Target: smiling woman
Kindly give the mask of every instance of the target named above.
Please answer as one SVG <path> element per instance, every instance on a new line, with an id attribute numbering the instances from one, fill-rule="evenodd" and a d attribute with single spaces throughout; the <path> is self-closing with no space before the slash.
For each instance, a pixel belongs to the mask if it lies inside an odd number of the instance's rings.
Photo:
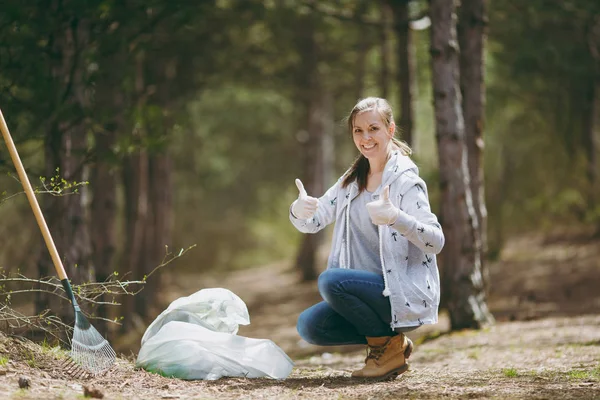
<path id="1" fill-rule="evenodd" d="M 407 360 L 413 349 L 413 343 L 403 334 L 424 324 L 436 324 L 439 301 L 439 277 L 435 255 L 443 248 L 444 236 L 436 216 L 431 212 L 425 183 L 418 175 L 418 169 L 409 157 L 411 149 L 393 136 L 396 130 L 391 108 L 386 100 L 378 98 L 367 98 L 359 102 L 350 113 L 348 124 L 354 142 L 360 154 L 349 170 L 320 198 L 309 196 L 299 179 L 295 181 L 300 195 L 290 208 L 290 221 L 302 233 L 315 233 L 336 221 L 327 269 L 319 276 L 318 287 L 323 301 L 303 311 L 298 318 L 297 328 L 301 337 L 311 344 L 324 345 L 368 344 L 369 352 L 365 367 L 351 374 L 355 378 L 380 380 L 394 377 L 408 370 Z"/>
<path id="2" fill-rule="evenodd" d="M 410 156 L 412 152 L 411 148 L 405 143 L 395 138 L 396 128 L 391 107 L 387 101 L 381 98 L 369 97 L 358 102 L 352 110 L 348 118 L 348 129 L 352 133 L 354 142 L 357 148 L 361 153 L 352 166 L 344 181 L 345 186 L 356 180 L 361 191 L 367 188 L 367 181 L 369 181 L 369 192 L 377 187 L 381 181 L 381 174 L 392 148 L 398 148 L 404 156 Z M 372 184 L 374 180 L 380 181 L 377 185 Z M 366 179 L 372 175 L 375 179 Z"/>

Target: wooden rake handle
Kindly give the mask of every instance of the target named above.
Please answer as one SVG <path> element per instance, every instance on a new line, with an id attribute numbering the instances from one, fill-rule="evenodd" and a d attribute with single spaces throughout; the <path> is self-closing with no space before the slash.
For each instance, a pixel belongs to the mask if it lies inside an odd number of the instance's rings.
<path id="1" fill-rule="evenodd" d="M 50 254 L 59 277 L 62 280 L 68 279 L 67 275 L 43 215 L 33 190 L 17 151 L 2 113 L 0 109 L 0 129 L 9 151 L 11 157 L 28 199 Z"/>

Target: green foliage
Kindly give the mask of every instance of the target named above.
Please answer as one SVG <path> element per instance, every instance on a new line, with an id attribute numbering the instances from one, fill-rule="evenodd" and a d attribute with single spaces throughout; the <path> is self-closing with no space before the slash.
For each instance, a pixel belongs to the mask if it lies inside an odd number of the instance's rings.
<path id="1" fill-rule="evenodd" d="M 83 123 L 91 141 L 84 158 L 91 169 L 96 161 L 105 161 L 119 176 L 123 158 L 143 148 L 152 153 L 170 152 L 174 160 L 175 242 L 198 242 L 193 268 L 238 267 L 290 257 L 295 251 L 299 236 L 287 221 L 287 209 L 295 194 L 293 179 L 301 174 L 303 151 L 300 132 L 305 129 L 307 88 L 316 75 L 331 96 L 334 120 L 335 177 L 342 173 L 357 153 L 341 122 L 356 100 L 358 85 L 364 86 L 363 95 L 379 95 L 381 56 L 378 4 L 356 0 L 310 2 L 249 0 L 243 1 L 125 3 L 108 0 L 97 2 L 69 2 L 49 11 L 45 4 L 22 5 L 18 0 L 7 0 L 0 19 L 0 75 L 0 104 L 29 172 L 34 176 L 45 175 L 44 144 L 68 127 Z M 486 65 L 485 177 L 492 250 L 499 250 L 506 235 L 526 229 L 543 229 L 571 221 L 599 224 L 600 208 L 591 204 L 590 184 L 585 177 L 584 114 L 596 68 L 590 52 L 586 35 L 600 7 L 596 0 L 558 2 L 497 0 L 490 2 Z M 439 210 L 437 162 L 432 106 L 429 30 L 413 32 L 417 71 L 415 90 L 416 129 L 415 158 L 427 183 L 435 210 Z M 0 237 L 13 242 L 0 255 L 23 265 L 35 265 L 31 239 L 35 226 L 26 202 L 7 202 L 0 207 Z M 59 195 L 76 192 L 88 182 L 71 181 L 56 175 L 42 179 L 43 191 Z M 62 47 L 71 33 L 76 29 L 78 50 L 69 66 L 61 65 L 70 53 Z M 0 192 L 4 198 L 21 190 L 13 178 L 0 177 Z M 116 131 L 116 143 L 107 151 L 98 151 L 100 134 Z M 391 79 L 388 92 L 398 114 L 399 87 Z M 427 1 L 411 1 L 411 13 L 416 16 L 426 11 Z M 0 151 L 0 170 L 13 169 L 3 147 Z M 358 65 L 364 60 L 364 82 L 358 82 Z M 365 43 L 364 56 L 358 49 L 358 43 Z M 70 79 L 80 75 L 79 87 Z M 75 101 L 84 92 L 85 101 Z"/>
<path id="2" fill-rule="evenodd" d="M 177 162 L 178 175 L 176 185 L 179 189 L 176 208 L 187 211 L 176 218 L 176 241 L 190 237 L 197 238 L 200 244 L 195 268 L 211 266 L 229 267 L 265 259 L 266 255 L 281 257 L 293 249 L 290 239 L 292 231 L 287 223 L 284 228 L 279 221 L 287 221 L 287 207 L 293 199 L 289 189 L 293 186 L 293 179 L 299 168 L 295 136 L 290 124 L 295 114 L 290 101 L 275 91 L 246 89 L 241 86 L 205 90 L 199 100 L 190 105 L 191 127 L 188 131 L 177 131 L 174 152 L 181 155 Z M 243 260 L 234 258 L 243 253 Z"/>
<path id="3" fill-rule="evenodd" d="M 545 229 L 574 220 L 584 222 L 590 196 L 589 183 L 585 176 L 586 161 L 583 140 L 589 89 L 593 84 L 595 64 L 589 51 L 587 31 L 599 8 L 598 2 L 592 1 L 549 2 L 541 0 L 520 3 L 507 0 L 490 2 L 490 24 L 487 57 L 487 110 L 485 163 L 487 196 L 492 241 L 502 241 L 502 237 L 516 231 Z"/>
<path id="4" fill-rule="evenodd" d="M 567 375 L 570 379 L 579 380 L 600 380 L 600 364 L 595 367 L 590 369 L 573 369 L 569 371 Z"/>

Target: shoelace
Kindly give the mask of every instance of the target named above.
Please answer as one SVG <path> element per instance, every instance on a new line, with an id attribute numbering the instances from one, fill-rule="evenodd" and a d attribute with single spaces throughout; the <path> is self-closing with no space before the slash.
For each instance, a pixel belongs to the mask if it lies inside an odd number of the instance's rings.
<path id="1" fill-rule="evenodd" d="M 378 347 L 373 346 L 373 347 L 369 346 L 367 349 L 367 356 L 365 360 L 366 363 L 368 359 L 373 359 L 378 360 L 384 353 L 386 349 L 387 345 L 382 345 L 384 346 L 376 346 Z"/>

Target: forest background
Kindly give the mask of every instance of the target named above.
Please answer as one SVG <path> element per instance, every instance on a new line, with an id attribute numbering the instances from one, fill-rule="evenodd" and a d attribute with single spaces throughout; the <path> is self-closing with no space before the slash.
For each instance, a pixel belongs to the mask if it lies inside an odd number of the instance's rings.
<path id="1" fill-rule="evenodd" d="M 73 283 L 120 279 L 147 280 L 140 294 L 116 298 L 123 306 L 90 305 L 89 314 L 101 318 L 93 324 L 118 344 L 125 332 L 141 332 L 174 297 L 191 294 L 168 292 L 173 283 L 185 279 L 189 290 L 205 288 L 203 278 L 286 260 L 298 270 L 298 281 L 314 279 L 325 266 L 319 250 L 327 251 L 327 234 L 312 240 L 300 235 L 288 221 L 289 204 L 298 196 L 293 178 L 302 178 L 310 194 L 320 195 L 350 164 L 357 154 L 343 119 L 361 96 L 388 97 L 428 187 L 434 212 L 442 209 L 440 142 L 436 132 L 432 62 L 430 3 L 425 1 L 307 0 L 166 2 L 162 1 L 41 1 L 27 4 L 6 0 L 0 14 L 0 105 L 40 200 L 60 253 Z M 485 202 L 487 210 L 483 264 L 498 260 L 508 239 L 521 235 L 575 227 L 600 232 L 598 144 L 600 133 L 600 4 L 594 0 L 494 0 L 481 24 L 488 34 L 483 58 L 485 114 L 481 119 Z M 18 274 L 34 279 L 53 275 L 54 269 L 5 147 L 0 147 L 0 264 L 6 277 Z M 41 290 L 7 297 L 11 305 L 33 316 L 50 307 L 66 319 L 69 311 L 57 297 Z M 195 246 L 177 261 L 148 276 L 164 259 L 166 252 L 177 253 Z M 137 343 L 125 341 L 120 350 L 135 349 Z M 19 288 L 5 282 L 4 296 Z M 407 103 L 406 86 L 412 89 Z"/>

